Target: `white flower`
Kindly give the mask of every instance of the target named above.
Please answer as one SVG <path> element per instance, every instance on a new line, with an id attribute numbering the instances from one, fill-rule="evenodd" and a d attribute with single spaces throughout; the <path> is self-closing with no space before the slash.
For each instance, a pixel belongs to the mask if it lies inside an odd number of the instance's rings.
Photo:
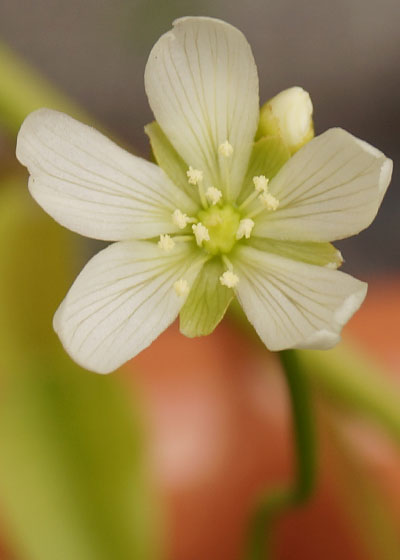
<path id="1" fill-rule="evenodd" d="M 210 333 L 222 318 L 234 294 L 265 344 L 273 351 L 288 348 L 329 348 L 339 341 L 341 328 L 358 308 L 365 297 L 367 285 L 335 269 L 341 264 L 341 255 L 329 242 L 355 234 L 369 225 L 374 218 L 390 180 L 391 162 L 382 153 L 341 129 L 331 129 L 307 143 L 291 158 L 282 136 L 262 138 L 253 143 L 259 121 L 258 78 L 251 50 L 240 31 L 221 21 L 205 18 L 182 18 L 155 44 L 148 61 L 144 78 L 147 94 L 157 122 L 146 127 L 159 166 L 127 153 L 97 131 L 55 111 L 43 109 L 28 115 L 18 136 L 17 157 L 30 170 L 29 190 L 38 203 L 62 225 L 89 237 L 116 242 L 88 261 L 55 314 L 54 327 L 67 351 L 82 366 L 100 373 L 108 373 L 145 348 L 180 314 L 182 332 L 190 336 Z"/>

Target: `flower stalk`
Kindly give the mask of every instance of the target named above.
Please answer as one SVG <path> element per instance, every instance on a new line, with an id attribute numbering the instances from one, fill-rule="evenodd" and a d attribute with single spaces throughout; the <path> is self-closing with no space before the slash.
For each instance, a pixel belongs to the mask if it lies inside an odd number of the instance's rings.
<path id="1" fill-rule="evenodd" d="M 302 506 L 311 496 L 315 487 L 316 473 L 316 443 L 312 401 L 308 379 L 303 372 L 298 360 L 297 352 L 293 350 L 280 351 L 280 358 L 288 389 L 292 413 L 295 459 L 295 477 L 293 483 L 287 488 L 277 488 L 265 494 L 261 499 L 253 515 L 245 552 L 244 560 L 263 560 L 271 558 L 273 547 L 273 532 L 276 522 L 283 513 L 293 507 Z"/>

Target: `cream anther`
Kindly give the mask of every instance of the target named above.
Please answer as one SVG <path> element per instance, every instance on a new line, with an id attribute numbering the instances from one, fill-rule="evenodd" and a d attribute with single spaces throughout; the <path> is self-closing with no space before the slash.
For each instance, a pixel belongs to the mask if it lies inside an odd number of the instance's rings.
<path id="1" fill-rule="evenodd" d="M 176 281 L 173 286 L 175 291 L 178 296 L 182 297 L 187 295 L 189 291 L 189 287 L 188 283 L 185 279 L 181 279 L 177 281 Z"/>
<path id="2" fill-rule="evenodd" d="M 178 228 L 183 229 L 193 220 L 184 213 L 182 212 L 178 209 L 177 209 L 173 212 L 172 216 L 172 220 L 173 224 L 177 226 Z"/>
<path id="3" fill-rule="evenodd" d="M 249 239 L 253 228 L 255 224 L 253 220 L 249 218 L 245 218 L 247 219 L 243 219 L 239 222 L 239 226 L 238 229 L 236 233 L 236 239 L 240 240 L 244 237 L 247 239 Z"/>
<path id="4" fill-rule="evenodd" d="M 233 147 L 229 142 L 227 139 L 226 141 L 221 144 L 220 145 L 218 149 L 219 154 L 223 156 L 228 158 L 232 155 L 233 151 Z"/>
<path id="5" fill-rule="evenodd" d="M 190 166 L 186 173 L 188 178 L 188 182 L 193 185 L 198 185 L 203 179 L 203 173 L 201 170 L 195 169 Z"/>
<path id="6" fill-rule="evenodd" d="M 164 251 L 168 253 L 169 252 L 175 247 L 175 243 L 171 236 L 167 234 L 162 234 L 160 235 L 160 239 L 158 242 L 158 247 Z"/>
<path id="7" fill-rule="evenodd" d="M 268 187 L 269 179 L 267 178 L 263 175 L 259 176 L 257 176 L 253 177 L 253 181 L 255 188 L 256 191 L 261 193 L 262 192 L 267 192 Z"/>
<path id="8" fill-rule="evenodd" d="M 194 224 L 192 225 L 192 229 L 196 239 L 196 242 L 199 247 L 202 245 L 203 241 L 209 241 L 210 239 L 209 233 L 207 228 L 200 222 L 198 224 Z"/>
<path id="9" fill-rule="evenodd" d="M 233 288 L 237 285 L 239 281 L 239 277 L 234 273 L 230 270 L 226 270 L 220 277 L 219 280 L 222 285 L 227 287 L 229 288 Z"/>
<path id="10" fill-rule="evenodd" d="M 205 195 L 207 199 L 211 204 L 215 205 L 219 202 L 222 197 L 222 192 L 218 189 L 212 186 L 207 189 Z"/>
<path id="11" fill-rule="evenodd" d="M 258 198 L 262 204 L 266 207 L 267 210 L 276 211 L 279 206 L 279 200 L 271 194 L 267 192 L 263 192 Z"/>

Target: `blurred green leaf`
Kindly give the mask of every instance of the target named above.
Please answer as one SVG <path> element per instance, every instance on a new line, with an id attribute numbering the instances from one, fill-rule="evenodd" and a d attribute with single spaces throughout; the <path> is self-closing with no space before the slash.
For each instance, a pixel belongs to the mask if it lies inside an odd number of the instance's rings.
<path id="1" fill-rule="evenodd" d="M 340 411 L 323 398 L 320 409 L 320 413 L 329 432 L 330 443 L 335 447 L 337 458 L 334 467 L 335 476 L 339 491 L 336 491 L 336 498 L 343 503 L 343 512 L 349 517 L 368 553 L 368 558 L 379 560 L 393 560 L 400 557 L 400 537 L 395 519 L 393 517 L 388 497 L 383 492 L 377 480 L 371 476 L 371 465 L 366 464 L 364 459 L 353 447 L 346 433 L 348 427 Z"/>
<path id="2" fill-rule="evenodd" d="M 25 173 L 20 176 L 3 180 L 0 185 L 0 261 L 2 268 L 0 276 L 0 362 L 4 365 L 15 362 L 22 353 L 44 355 L 49 348 L 56 346 L 57 340 L 52 328 L 52 317 L 78 270 L 78 260 L 75 242 L 78 237 L 61 227 L 42 211 L 30 197 L 26 184 L 27 179 Z"/>
<path id="3" fill-rule="evenodd" d="M 0 492 L 1 506 L 14 538 L 16 550 L 24 558 L 35 560 L 119 560 L 156 558 L 157 541 L 152 533 L 157 521 L 144 459 L 144 444 L 138 420 L 132 413 L 132 405 L 122 384 L 116 377 L 103 378 L 83 371 L 67 360 L 52 356 L 42 362 L 26 363 L 5 386 L 0 404 Z"/>
<path id="4" fill-rule="evenodd" d="M 18 180 L 11 180 L 0 186 L 0 257 L 2 265 L 0 280 L 0 506 L 11 547 L 19 558 L 30 560 L 151 560 L 159 558 L 159 522 L 156 503 L 149 478 L 145 440 L 133 388 L 128 389 L 117 374 L 107 378 L 86 372 L 74 364 L 63 351 L 51 327 L 52 317 L 75 273 L 74 243 L 76 236 L 56 224 L 31 201 L 26 187 Z"/>
<path id="5" fill-rule="evenodd" d="M 46 107 L 66 112 L 71 115 L 81 120 L 87 120 L 85 113 L 65 95 L 51 85 L 37 72 L 22 60 L 6 46 L 0 43 L 0 125 L 12 135 L 16 135 L 23 120 L 30 112 L 41 107 Z"/>
<path id="6" fill-rule="evenodd" d="M 14 534 L 17 551 L 22 553 L 24 558 L 36 560 L 91 560 L 125 560 L 137 558 L 150 559 L 155 557 L 156 542 L 151 532 L 157 520 L 144 461 L 144 444 L 138 421 L 132 414 L 132 404 L 118 378 L 104 378 L 82 371 L 67 360 L 58 359 L 53 356 L 46 361 L 26 364 L 6 385 L 0 405 L 0 486 L 1 506 Z"/>
<path id="7" fill-rule="evenodd" d="M 299 360 L 306 372 L 311 382 L 319 391 L 334 402 L 346 407 L 354 413 L 360 413 L 378 424 L 400 444 L 400 392 L 398 386 L 371 359 L 368 354 L 364 354 L 347 344 L 341 344 L 333 349 L 325 351 L 309 350 L 298 351 Z"/>

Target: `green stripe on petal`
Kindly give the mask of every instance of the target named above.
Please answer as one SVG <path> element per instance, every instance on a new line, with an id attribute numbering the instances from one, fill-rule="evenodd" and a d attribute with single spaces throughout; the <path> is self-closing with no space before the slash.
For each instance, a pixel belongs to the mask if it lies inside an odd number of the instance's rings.
<path id="1" fill-rule="evenodd" d="M 334 269 L 339 268 L 343 262 L 342 254 L 333 245 L 329 243 L 307 242 L 283 241 L 271 239 L 267 239 L 252 237 L 251 242 L 252 246 L 262 251 L 278 255 L 290 259 L 316 265 L 323 266 Z"/>
<path id="2" fill-rule="evenodd" d="M 222 319 L 234 295 L 233 290 L 224 286 L 220 283 L 219 279 L 225 270 L 219 258 L 215 258 L 206 263 L 195 281 L 187 299 L 180 313 L 180 329 L 183 334 L 189 337 L 201 336 L 210 334 L 216 327 Z"/>
<path id="3" fill-rule="evenodd" d="M 276 136 L 265 136 L 253 144 L 253 148 L 250 157 L 249 164 L 243 184 L 243 188 L 240 195 L 239 203 L 246 199 L 254 190 L 253 177 L 264 175 L 267 179 L 272 179 L 289 159 L 291 155 L 289 150 L 284 143 L 282 139 Z"/>
<path id="4" fill-rule="evenodd" d="M 175 185 L 179 187 L 183 190 L 193 199 L 199 202 L 198 191 L 188 183 L 187 172 L 189 166 L 186 163 L 180 156 L 172 145 L 156 120 L 153 122 L 145 126 L 145 132 L 149 138 L 154 157 L 157 163 L 165 172 Z"/>

